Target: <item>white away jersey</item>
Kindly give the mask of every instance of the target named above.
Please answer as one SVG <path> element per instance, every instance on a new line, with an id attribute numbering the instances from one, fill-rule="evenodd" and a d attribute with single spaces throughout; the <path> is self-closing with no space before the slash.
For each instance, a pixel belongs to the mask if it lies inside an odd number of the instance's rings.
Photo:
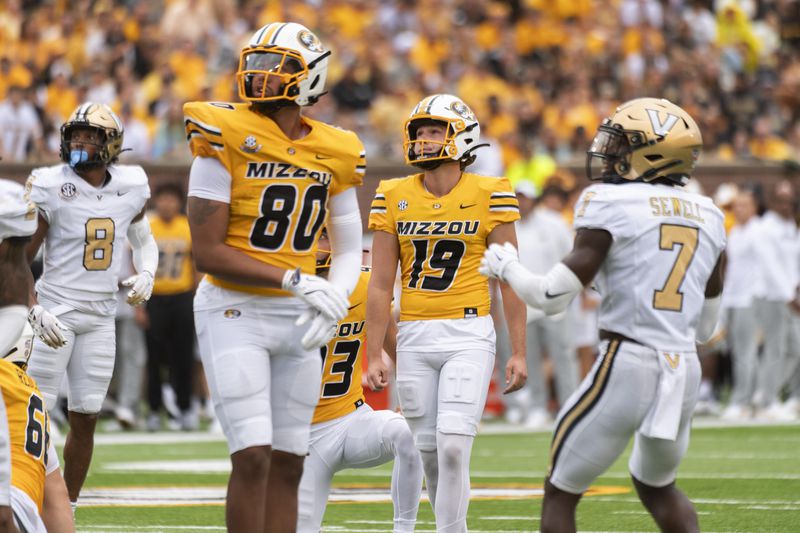
<path id="1" fill-rule="evenodd" d="M 24 189 L 19 183 L 4 179 L 0 179 L 0 243 L 5 239 L 11 237 L 28 237 L 35 233 L 37 226 L 36 207 L 24 197 Z"/>
<path id="2" fill-rule="evenodd" d="M 574 228 L 604 229 L 613 236 L 613 244 L 594 282 L 602 297 L 599 315 L 599 328 L 621 334 L 648 346 L 662 350 L 691 351 L 695 349 L 695 330 L 703 304 L 705 287 L 726 242 L 722 213 L 708 197 L 688 192 L 678 187 L 640 183 L 619 184 L 599 184 L 587 187 L 575 207 Z"/>
<path id="3" fill-rule="evenodd" d="M 37 285 L 38 292 L 52 299 L 69 303 L 114 300 L 117 289 L 123 249 L 129 225 L 142 209 L 150 195 L 147 176 L 140 166 L 115 165 L 108 168 L 111 178 L 103 187 L 95 188 L 79 176 L 66 164 L 54 166 L 35 169 L 26 183 L 31 198 L 49 225 L 44 248 L 44 272 Z"/>

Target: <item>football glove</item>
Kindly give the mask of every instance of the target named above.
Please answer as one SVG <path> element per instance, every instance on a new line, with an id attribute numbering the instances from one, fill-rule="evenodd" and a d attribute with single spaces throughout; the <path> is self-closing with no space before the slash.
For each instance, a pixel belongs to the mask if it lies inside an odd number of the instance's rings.
<path id="1" fill-rule="evenodd" d="M 519 261 L 517 249 L 510 242 L 506 242 L 502 245 L 495 243 L 491 244 L 485 252 L 478 271 L 485 276 L 498 279 L 505 282 L 508 280 L 504 277 L 507 267 L 512 264 Z"/>
<path id="2" fill-rule="evenodd" d="M 132 287 L 127 296 L 127 303 L 133 306 L 139 305 L 146 301 L 151 297 L 154 283 L 153 275 L 149 271 L 145 271 L 132 276 L 123 281 L 122 285 L 126 287 Z"/>
<path id="3" fill-rule="evenodd" d="M 35 335 L 39 337 L 45 344 L 52 348 L 57 349 L 67 344 L 67 341 L 62 332 L 69 330 L 54 315 L 46 310 L 39 304 L 32 306 L 28 314 L 28 321 Z"/>
<path id="4" fill-rule="evenodd" d="M 322 347 L 326 344 L 334 337 L 337 332 L 338 322 L 332 319 L 323 313 L 314 309 L 309 309 L 301 314 L 295 324 L 300 326 L 306 323 L 310 320 L 311 324 L 301 340 L 301 343 L 304 349 L 310 350 Z"/>
<path id="5" fill-rule="evenodd" d="M 336 287 L 326 280 L 320 277 L 301 273 L 300 268 L 285 273 L 282 284 L 282 288 L 290 292 L 335 323 L 347 316 L 348 304 L 346 296 Z"/>

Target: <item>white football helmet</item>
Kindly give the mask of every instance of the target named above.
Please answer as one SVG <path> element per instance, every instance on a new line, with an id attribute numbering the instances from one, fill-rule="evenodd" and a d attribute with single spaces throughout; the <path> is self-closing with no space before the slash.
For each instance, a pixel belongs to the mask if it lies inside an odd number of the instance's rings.
<path id="1" fill-rule="evenodd" d="M 404 127 L 404 148 L 406 163 L 425 169 L 434 169 L 444 161 L 452 160 L 460 162 L 463 169 L 475 160 L 474 149 L 487 144 L 479 144 L 480 128 L 478 121 L 471 109 L 458 97 L 447 94 L 435 94 L 425 98 L 416 105 Z M 443 142 L 417 140 L 416 134 L 419 127 L 432 122 L 447 123 L 447 130 Z M 434 152 L 424 150 L 426 144 L 440 145 L 440 149 Z M 415 145 L 420 145 L 419 150 L 415 150 Z"/>
<path id="2" fill-rule="evenodd" d="M 301 106 L 313 105 L 325 91 L 325 85 L 330 51 L 325 49 L 318 37 L 304 26 L 297 23 L 276 22 L 264 26 L 254 33 L 247 45 L 241 52 L 239 66 L 236 76 L 239 96 L 242 100 L 252 102 L 293 102 Z M 268 88 L 271 77 L 279 78 L 282 86 L 274 92 Z"/>
<path id="3" fill-rule="evenodd" d="M 26 367 L 32 351 L 33 339 L 33 330 L 29 323 L 26 320 L 21 336 L 17 342 L 3 358 L 13 363 L 21 365 L 24 369 Z"/>

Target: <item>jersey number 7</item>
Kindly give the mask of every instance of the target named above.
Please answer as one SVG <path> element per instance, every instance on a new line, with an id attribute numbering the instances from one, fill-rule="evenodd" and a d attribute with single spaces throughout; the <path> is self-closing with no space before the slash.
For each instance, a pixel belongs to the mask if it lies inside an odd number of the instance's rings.
<path id="1" fill-rule="evenodd" d="M 661 224 L 660 229 L 660 238 L 659 247 L 663 250 L 674 250 L 676 245 L 680 246 L 675 262 L 662 288 L 654 291 L 653 302 L 653 307 L 658 310 L 681 311 L 683 302 L 683 293 L 679 291 L 696 251 L 699 238 L 699 230 L 695 227 L 671 224 Z"/>

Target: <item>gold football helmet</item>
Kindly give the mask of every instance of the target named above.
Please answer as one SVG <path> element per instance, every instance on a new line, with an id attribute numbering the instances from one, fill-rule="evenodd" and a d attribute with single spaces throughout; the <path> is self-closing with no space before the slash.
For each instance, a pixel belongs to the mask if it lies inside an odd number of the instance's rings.
<path id="1" fill-rule="evenodd" d="M 244 101 L 259 103 L 263 102 L 280 105 L 293 102 L 301 107 L 314 104 L 324 92 L 330 51 L 326 50 L 316 35 L 301 24 L 276 22 L 264 26 L 254 33 L 247 45 L 241 52 L 239 66 L 236 76 L 239 97 Z M 277 78 L 281 83 L 274 95 L 268 86 L 271 78 Z"/>
<path id="2" fill-rule="evenodd" d="M 60 154 L 61 160 L 72 165 L 77 164 L 96 164 L 101 163 L 110 164 L 115 162 L 122 150 L 124 129 L 120 120 L 110 107 L 104 104 L 99 104 L 87 102 L 78 106 L 62 126 L 60 132 Z M 102 135 L 101 143 L 95 145 L 97 150 L 93 160 L 85 160 L 81 159 L 77 162 L 71 159 L 71 151 L 70 144 L 72 133 L 77 129 L 98 129 Z"/>
<path id="3" fill-rule="evenodd" d="M 702 148 L 702 136 L 696 123 L 685 110 L 665 99 L 649 98 L 638 98 L 624 103 L 618 107 L 610 118 L 605 119 L 599 128 L 587 153 L 586 172 L 590 180 L 650 182 L 659 179 L 664 179 L 684 186 L 695 167 Z M 600 175 L 595 175 L 600 165 Z"/>

